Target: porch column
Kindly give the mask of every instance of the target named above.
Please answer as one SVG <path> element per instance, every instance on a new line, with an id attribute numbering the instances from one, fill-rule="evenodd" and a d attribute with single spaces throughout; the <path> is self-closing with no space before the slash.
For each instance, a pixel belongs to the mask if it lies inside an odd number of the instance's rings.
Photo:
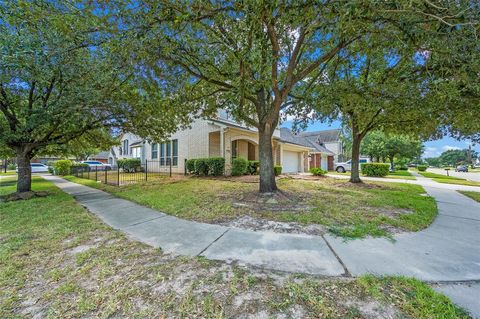
<path id="1" fill-rule="evenodd" d="M 301 153 L 300 168 L 300 172 L 305 172 L 305 152 L 303 152 Z"/>
<path id="2" fill-rule="evenodd" d="M 280 143 L 277 144 L 277 145 L 279 149 L 280 154 L 279 158 L 280 156 L 280 163 L 276 164 L 282 166 L 283 164 L 283 145 Z"/>
<path id="3" fill-rule="evenodd" d="M 225 154 L 224 141 L 224 128 L 222 127 L 220 127 L 220 156 L 225 158 Z"/>

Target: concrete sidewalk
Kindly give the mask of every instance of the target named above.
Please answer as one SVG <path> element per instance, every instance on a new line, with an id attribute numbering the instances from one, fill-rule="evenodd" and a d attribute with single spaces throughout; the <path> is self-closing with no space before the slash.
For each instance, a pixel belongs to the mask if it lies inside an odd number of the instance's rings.
<path id="1" fill-rule="evenodd" d="M 240 263 L 274 270 L 330 276 L 340 276 L 345 274 L 345 270 L 322 237 L 314 236 L 290 234 L 281 234 L 270 232 L 257 232 L 183 220 L 134 203 L 130 201 L 114 197 L 110 194 L 96 189 L 70 182 L 55 176 L 44 176 L 44 178 L 53 182 L 62 190 L 75 197 L 77 201 L 114 228 L 121 230 L 138 240 L 172 254 L 194 256 L 204 256 L 210 259 L 228 261 L 236 261 Z"/>
<path id="2" fill-rule="evenodd" d="M 369 273 L 379 275 L 404 275 L 427 281 L 443 283 L 434 287 L 449 296 L 457 303 L 467 309 L 476 317 L 480 317 L 480 301 L 476 298 L 472 298 L 472 293 L 480 296 L 480 204 L 440 183 L 434 187 L 423 186 L 429 195 L 436 199 L 439 210 L 439 215 L 429 228 L 418 232 L 397 234 L 394 241 L 382 238 L 371 238 L 347 241 L 330 235 L 324 237 L 314 236 L 252 231 L 189 221 L 177 218 L 114 196 L 102 191 L 70 182 L 55 176 L 43 176 L 51 181 L 111 226 L 124 232 L 138 240 L 173 254 L 195 256 L 204 256 L 210 259 L 236 262 L 272 270 L 328 276 L 362 275 Z M 419 178 L 418 183 L 429 185 L 428 179 Z M 465 285 L 457 282 L 474 281 Z"/>

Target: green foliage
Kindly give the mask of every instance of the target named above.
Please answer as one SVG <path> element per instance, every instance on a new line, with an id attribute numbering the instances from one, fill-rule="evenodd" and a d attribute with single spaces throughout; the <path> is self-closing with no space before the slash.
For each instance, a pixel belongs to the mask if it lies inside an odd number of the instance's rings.
<path id="1" fill-rule="evenodd" d="M 206 162 L 207 162 L 208 170 L 209 174 L 215 176 L 222 176 L 224 173 L 225 163 L 225 159 L 222 157 L 211 157 L 213 158 L 208 158 Z"/>
<path id="2" fill-rule="evenodd" d="M 234 176 L 246 175 L 248 167 L 248 162 L 245 158 L 241 157 L 236 157 L 238 158 L 233 159 L 232 164 L 232 170 L 231 174 Z"/>
<path id="3" fill-rule="evenodd" d="M 282 174 L 282 166 L 276 165 L 274 167 L 274 172 L 275 176 L 278 176 Z"/>
<path id="4" fill-rule="evenodd" d="M 195 164 L 194 165 L 195 169 L 194 170 L 196 175 L 202 175 L 207 176 L 209 172 L 209 169 L 207 161 L 209 161 L 205 158 L 200 158 L 195 160 Z"/>
<path id="5" fill-rule="evenodd" d="M 69 175 L 71 170 L 72 164 L 73 164 L 72 161 L 68 160 L 59 160 L 55 162 L 54 166 L 54 170 L 57 175 Z"/>
<path id="6" fill-rule="evenodd" d="M 193 159 L 188 159 L 190 160 L 187 160 L 185 164 L 186 166 L 187 172 L 191 174 L 193 174 L 195 171 L 195 161 L 197 160 Z"/>
<path id="7" fill-rule="evenodd" d="M 417 167 L 418 171 L 422 171 L 420 172 L 426 171 L 428 166 L 426 165 L 417 165 Z"/>
<path id="8" fill-rule="evenodd" d="M 12 163 L 11 163 L 7 165 L 7 169 L 10 170 L 15 170 L 16 169 L 16 165 Z"/>
<path id="9" fill-rule="evenodd" d="M 124 170 L 122 171 L 133 173 L 141 170 L 141 161 L 140 159 L 128 158 L 126 159 L 121 159 L 117 160 L 117 162 L 118 168 Z"/>
<path id="10" fill-rule="evenodd" d="M 259 161 L 255 161 L 251 160 L 249 161 L 248 162 L 248 166 L 247 170 L 248 174 L 253 175 L 257 175 L 259 172 L 260 163 Z"/>
<path id="11" fill-rule="evenodd" d="M 310 173 L 311 173 L 315 176 L 323 176 L 328 173 L 328 172 L 318 167 L 313 167 L 311 168 L 310 169 Z"/>
<path id="12" fill-rule="evenodd" d="M 361 170 L 362 174 L 363 174 L 370 177 L 383 177 L 388 175 L 390 166 L 389 164 L 379 163 L 362 163 L 361 166 Z"/>

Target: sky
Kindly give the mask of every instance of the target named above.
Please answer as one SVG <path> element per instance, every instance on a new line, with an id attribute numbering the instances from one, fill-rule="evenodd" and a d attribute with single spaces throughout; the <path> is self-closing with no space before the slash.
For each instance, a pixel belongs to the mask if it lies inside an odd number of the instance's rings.
<path id="1" fill-rule="evenodd" d="M 450 149 L 467 149 L 471 142 L 468 140 L 457 140 L 450 137 L 444 137 L 441 139 L 432 141 L 428 141 L 424 143 L 425 148 L 423 158 L 433 157 L 437 157 L 443 152 Z M 306 130 L 307 131 L 325 130 L 332 129 L 340 128 L 342 124 L 338 121 L 335 121 L 330 124 L 325 122 L 320 122 L 316 121 L 318 122 L 311 123 Z M 281 127 L 286 127 L 291 128 L 292 124 L 292 121 L 287 121 L 282 123 Z M 476 145 L 471 148 L 480 153 L 480 145 Z"/>

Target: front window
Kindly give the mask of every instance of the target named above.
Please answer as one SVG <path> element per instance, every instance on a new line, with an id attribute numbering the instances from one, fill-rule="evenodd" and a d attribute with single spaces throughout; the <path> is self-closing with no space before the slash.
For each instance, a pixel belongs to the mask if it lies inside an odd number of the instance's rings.
<path id="1" fill-rule="evenodd" d="M 128 149 L 129 151 L 129 143 L 128 139 L 127 139 L 123 141 L 123 146 L 124 154 L 127 155 L 129 154 Z"/>
<path id="2" fill-rule="evenodd" d="M 165 165 L 165 148 L 166 144 L 167 143 L 163 142 L 161 143 L 160 144 L 160 165 Z"/>
<path id="3" fill-rule="evenodd" d="M 141 148 L 139 147 L 135 147 L 131 148 L 131 150 L 130 154 L 131 154 L 133 158 L 140 158 L 141 156 Z"/>
<path id="4" fill-rule="evenodd" d="M 172 140 L 172 164 L 173 166 L 177 166 L 178 164 L 178 140 L 176 139 L 174 140 Z"/>
<path id="5" fill-rule="evenodd" d="M 152 156 L 151 154 L 152 159 L 157 159 L 158 157 L 158 145 L 159 144 L 155 143 L 153 144 L 152 145 Z"/>
<path id="6" fill-rule="evenodd" d="M 231 148 L 232 150 L 232 160 L 236 158 L 238 153 L 238 145 L 237 140 L 233 141 L 232 142 Z"/>

